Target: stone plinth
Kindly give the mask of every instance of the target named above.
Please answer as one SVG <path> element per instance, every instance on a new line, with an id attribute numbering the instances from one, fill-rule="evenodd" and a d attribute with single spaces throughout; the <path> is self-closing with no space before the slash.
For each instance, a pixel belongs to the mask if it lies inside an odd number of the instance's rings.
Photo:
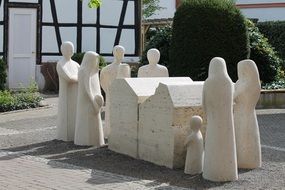
<path id="1" fill-rule="evenodd" d="M 131 156 L 131 157 L 138 158 L 138 139 L 139 111 L 139 104 L 143 103 L 147 98 L 154 94 L 156 89 L 160 82 L 191 84 L 193 82 L 190 78 L 186 77 L 180 78 L 134 78 L 118 79 L 113 82 L 110 89 L 110 113 L 112 116 L 110 119 L 110 133 L 108 141 L 109 145 L 109 149 L 113 151 Z"/>
<path id="2" fill-rule="evenodd" d="M 139 158 L 153 163 L 171 168 L 180 168 L 184 167 L 186 155 L 186 148 L 184 145 L 186 138 L 190 131 L 189 124 L 191 116 L 199 115 L 205 119 L 202 109 L 202 96 L 203 82 L 195 82 L 187 84 L 177 83 L 170 83 L 164 82 L 159 85 L 154 95 L 148 98 L 145 102 L 140 105 L 140 115 L 138 137 L 139 141 L 138 146 Z"/>

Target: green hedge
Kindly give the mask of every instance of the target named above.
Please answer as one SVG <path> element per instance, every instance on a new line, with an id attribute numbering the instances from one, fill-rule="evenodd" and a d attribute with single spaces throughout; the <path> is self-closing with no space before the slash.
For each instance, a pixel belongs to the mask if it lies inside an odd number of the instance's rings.
<path id="1" fill-rule="evenodd" d="M 285 60 L 285 21 L 270 21 L 268 22 L 261 22 L 257 23 L 257 26 L 262 34 L 268 39 L 270 43 L 276 50 L 283 60 Z"/>
<path id="2" fill-rule="evenodd" d="M 2 58 L 0 60 L 0 91 L 5 89 L 6 77 L 7 77 L 6 70 L 6 64 Z"/>
<path id="3" fill-rule="evenodd" d="M 214 57 L 222 57 L 226 60 L 229 74 L 233 80 L 237 80 L 237 63 L 241 60 L 249 58 L 250 53 L 249 40 L 245 19 L 241 12 L 232 1 L 226 0 L 188 0 L 181 5 L 177 10 L 174 17 L 173 26 L 173 34 L 170 52 L 169 72 L 171 76 L 189 76 L 195 80 L 206 80 L 208 73 L 208 67 L 210 60 Z"/>
<path id="4" fill-rule="evenodd" d="M 282 63 L 282 59 L 279 57 L 277 53 L 272 47 L 268 41 L 268 39 L 264 37 L 265 36 L 261 34 L 259 30 L 251 21 L 247 20 L 247 24 L 249 32 L 251 51 L 250 59 L 254 60 L 259 70 L 260 78 L 261 79 L 263 83 L 268 83 L 274 81 L 278 79 L 278 74 L 281 68 Z"/>

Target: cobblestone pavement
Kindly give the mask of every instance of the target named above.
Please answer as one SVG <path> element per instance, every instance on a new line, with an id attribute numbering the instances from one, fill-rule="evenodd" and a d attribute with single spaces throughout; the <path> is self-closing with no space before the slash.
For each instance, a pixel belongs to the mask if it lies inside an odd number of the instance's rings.
<path id="1" fill-rule="evenodd" d="M 29 156 L 19 156 L 19 155 L 7 152 L 0 152 L 0 190 L 29 190 L 33 189 L 42 190 L 83 190 L 88 189 L 109 190 L 114 189 L 118 190 L 122 189 L 127 190 L 153 189 L 182 190 L 186 188 L 172 187 L 166 184 L 161 184 L 148 180 L 142 180 L 135 178 L 110 173 L 97 170 L 88 169 L 64 163 L 56 162 L 37 157 Z"/>
<path id="2" fill-rule="evenodd" d="M 178 170 L 172 170 L 112 152 L 105 147 L 100 149 L 95 149 L 88 147 L 80 147 L 69 143 L 58 141 L 53 141 L 55 136 L 56 126 L 55 128 L 57 98 L 50 98 L 49 101 L 50 106 L 46 108 L 35 109 L 27 111 L 18 111 L 10 113 L 0 114 L 0 190 L 29 189 L 27 190 L 42 189 L 103 189 L 147 189 L 166 190 L 187 188 L 198 189 L 285 189 L 285 109 L 273 110 L 258 110 L 257 112 L 260 129 L 263 159 L 263 167 L 255 170 L 239 170 L 239 181 L 224 183 L 212 183 L 202 178 L 201 175 L 193 176 L 185 175 L 182 169 Z"/>

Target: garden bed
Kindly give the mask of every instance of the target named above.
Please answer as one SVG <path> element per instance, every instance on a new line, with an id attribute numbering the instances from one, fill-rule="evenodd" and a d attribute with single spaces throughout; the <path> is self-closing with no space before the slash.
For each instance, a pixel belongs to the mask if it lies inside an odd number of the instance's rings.
<path id="1" fill-rule="evenodd" d="M 33 88 L 29 88 L 14 92 L 8 90 L 0 91 L 0 112 L 4 112 L 18 110 L 33 108 L 40 107 L 41 103 L 42 99 L 43 100 L 42 96 L 38 93 L 36 89 L 32 87 Z"/>
<path id="2" fill-rule="evenodd" d="M 284 109 L 285 107 L 285 89 L 279 89 L 275 90 L 262 90 L 261 93 L 260 98 L 257 104 L 256 108 L 259 109 L 271 109 L 269 108 Z"/>

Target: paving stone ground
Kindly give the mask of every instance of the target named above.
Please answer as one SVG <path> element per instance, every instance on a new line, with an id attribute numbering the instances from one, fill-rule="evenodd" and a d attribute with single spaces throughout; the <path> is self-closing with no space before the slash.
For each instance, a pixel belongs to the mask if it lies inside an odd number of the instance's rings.
<path id="1" fill-rule="evenodd" d="M 117 189 L 165 189 L 182 190 L 186 188 L 171 187 L 167 184 L 156 183 L 153 181 L 134 178 L 110 173 L 97 170 L 88 169 L 64 163 L 56 162 L 41 158 L 30 156 L 21 156 L 8 152 L 1 151 L 0 154 L 0 185 L 1 183 L 0 190 L 6 190 L 10 189 L 17 190 L 28 190 L 32 189 L 49 190 L 55 189 L 62 190 L 96 189 L 100 190 Z"/>
<path id="2" fill-rule="evenodd" d="M 183 169 L 172 170 L 112 152 L 106 147 L 95 149 L 91 147 L 76 146 L 72 143 L 53 140 L 55 137 L 55 128 L 57 97 L 47 99 L 50 106 L 45 108 L 35 109 L 27 111 L 19 111 L 10 113 L 0 114 L 0 190 L 29 189 L 100 189 L 164 189 L 168 190 L 173 189 L 279 189 L 285 189 L 285 110 L 257 110 L 262 145 L 263 163 L 262 168 L 251 170 L 239 170 L 239 181 L 224 183 L 213 183 L 203 179 L 201 175 L 192 176 L 183 174 Z"/>

